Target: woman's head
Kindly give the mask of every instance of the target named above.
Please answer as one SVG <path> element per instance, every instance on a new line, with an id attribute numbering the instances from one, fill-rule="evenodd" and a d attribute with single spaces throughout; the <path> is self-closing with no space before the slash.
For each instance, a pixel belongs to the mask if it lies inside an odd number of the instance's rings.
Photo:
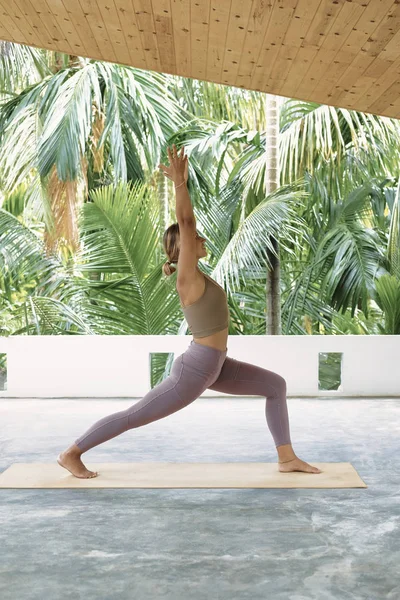
<path id="1" fill-rule="evenodd" d="M 168 227 L 163 236 L 163 246 L 165 254 L 168 256 L 168 262 L 164 263 L 163 268 L 164 274 L 168 276 L 175 272 L 176 268 L 171 267 L 171 263 L 177 264 L 179 258 L 180 240 L 179 223 L 174 223 Z M 196 240 L 197 244 L 196 249 L 196 256 L 199 258 L 206 256 L 207 252 L 204 245 L 205 239 L 196 230 Z"/>
<path id="2" fill-rule="evenodd" d="M 163 241 L 163 245 L 164 251 L 168 258 L 169 262 L 164 263 L 163 268 L 164 274 L 168 276 L 177 270 L 171 267 L 171 263 L 177 263 L 179 255 L 179 223 L 174 223 L 164 232 Z"/>

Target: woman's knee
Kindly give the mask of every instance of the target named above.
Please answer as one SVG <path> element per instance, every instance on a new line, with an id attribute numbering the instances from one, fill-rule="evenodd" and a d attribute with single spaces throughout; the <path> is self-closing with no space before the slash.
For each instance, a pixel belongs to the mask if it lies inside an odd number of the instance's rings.
<path id="1" fill-rule="evenodd" d="M 284 394 L 286 395 L 287 389 L 287 384 L 286 380 L 282 377 L 280 375 L 282 388 Z"/>
<path id="2" fill-rule="evenodd" d="M 266 382 L 267 384 L 272 386 L 278 395 L 286 395 L 287 387 L 286 380 L 280 375 L 274 372 L 272 378 L 271 375 L 271 371 L 267 372 Z"/>

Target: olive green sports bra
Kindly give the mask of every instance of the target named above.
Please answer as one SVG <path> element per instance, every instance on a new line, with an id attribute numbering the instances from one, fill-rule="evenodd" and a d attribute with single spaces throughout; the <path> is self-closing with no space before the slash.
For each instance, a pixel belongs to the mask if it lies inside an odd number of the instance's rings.
<path id="1" fill-rule="evenodd" d="M 226 292 L 212 279 L 202 272 L 205 278 L 205 289 L 203 295 L 195 302 L 185 307 L 180 303 L 186 320 L 193 336 L 202 338 L 213 334 L 228 327 L 229 323 L 229 311 Z"/>

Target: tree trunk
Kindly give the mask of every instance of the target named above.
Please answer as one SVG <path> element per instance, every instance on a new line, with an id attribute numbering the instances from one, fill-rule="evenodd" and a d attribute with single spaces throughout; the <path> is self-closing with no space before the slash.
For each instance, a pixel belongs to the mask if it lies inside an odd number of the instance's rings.
<path id="1" fill-rule="evenodd" d="M 266 94 L 266 160 L 265 193 L 269 194 L 278 188 L 280 176 L 279 171 L 279 158 L 278 154 L 279 132 L 279 107 L 278 98 L 274 95 Z M 277 335 L 281 334 L 281 310 L 280 287 L 280 272 L 279 249 L 278 241 L 272 236 L 270 236 L 271 245 L 277 253 L 277 257 L 267 247 L 266 252 L 271 265 L 271 269 L 267 264 L 266 291 L 267 324 L 266 331 L 266 335 Z"/>
<path id="2" fill-rule="evenodd" d="M 160 230 L 160 261 L 164 255 L 162 241 L 163 243 L 163 236 L 165 231 L 170 224 L 169 197 L 169 192 L 168 181 L 163 172 L 160 170 L 156 172 L 157 194 L 159 200 Z"/>

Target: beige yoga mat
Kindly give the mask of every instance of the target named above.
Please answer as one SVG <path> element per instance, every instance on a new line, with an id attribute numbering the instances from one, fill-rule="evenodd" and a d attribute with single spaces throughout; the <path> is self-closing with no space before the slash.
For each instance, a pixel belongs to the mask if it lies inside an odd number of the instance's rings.
<path id="1" fill-rule="evenodd" d="M 299 472 L 279 473 L 277 463 L 236 462 L 230 463 L 180 463 L 158 462 L 122 463 L 89 463 L 85 462 L 87 469 L 100 473 L 96 477 L 85 479 L 76 478 L 58 464 L 38 463 L 14 463 L 0 475 L 0 488 L 219 488 L 368 488 L 350 463 L 319 463 L 312 461 L 312 465 L 320 469 L 323 473 L 315 474 Z"/>

